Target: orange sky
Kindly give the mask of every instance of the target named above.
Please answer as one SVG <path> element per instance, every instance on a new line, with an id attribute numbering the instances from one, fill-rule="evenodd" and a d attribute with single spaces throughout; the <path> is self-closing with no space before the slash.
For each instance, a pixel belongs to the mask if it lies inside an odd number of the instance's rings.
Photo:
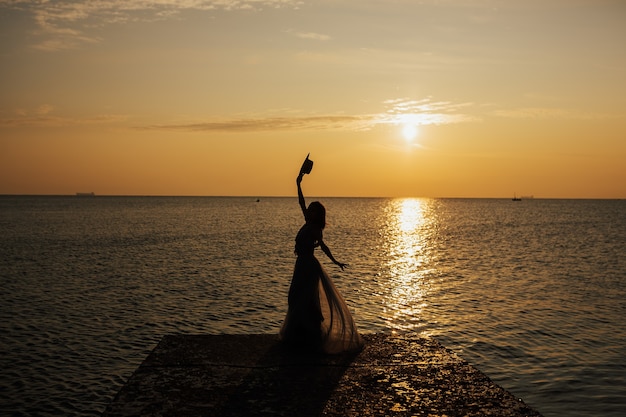
<path id="1" fill-rule="evenodd" d="M 295 176 L 308 151 L 316 165 L 303 186 L 310 196 L 510 197 L 514 194 L 551 198 L 626 198 L 626 3 L 620 0 L 549 0 L 385 1 L 197 0 L 48 2 L 0 0 L 0 83 L 0 194 L 72 194 L 89 190 L 101 195 L 295 195 Z"/>

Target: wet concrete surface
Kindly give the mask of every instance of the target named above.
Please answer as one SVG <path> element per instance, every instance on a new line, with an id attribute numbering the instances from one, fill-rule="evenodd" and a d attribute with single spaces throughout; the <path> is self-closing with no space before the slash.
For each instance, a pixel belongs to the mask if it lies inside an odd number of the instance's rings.
<path id="1" fill-rule="evenodd" d="M 104 412 L 103 417 L 155 416 L 290 416 L 499 416 L 503 417 L 542 416 L 522 401 L 494 383 L 485 375 L 433 339 L 410 335 L 364 334 L 365 346 L 361 352 L 333 356 L 291 351 L 281 344 L 276 335 L 258 334 L 250 335 L 166 335 L 130 378 Z"/>

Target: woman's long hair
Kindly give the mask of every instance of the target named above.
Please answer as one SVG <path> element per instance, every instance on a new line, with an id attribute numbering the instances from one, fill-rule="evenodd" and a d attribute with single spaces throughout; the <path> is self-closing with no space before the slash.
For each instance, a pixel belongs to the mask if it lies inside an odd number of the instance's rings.
<path id="1" fill-rule="evenodd" d="M 324 206 L 318 201 L 314 201 L 309 204 L 307 211 L 306 222 L 316 226 L 320 228 L 320 229 L 324 229 L 326 225 L 326 210 Z"/>

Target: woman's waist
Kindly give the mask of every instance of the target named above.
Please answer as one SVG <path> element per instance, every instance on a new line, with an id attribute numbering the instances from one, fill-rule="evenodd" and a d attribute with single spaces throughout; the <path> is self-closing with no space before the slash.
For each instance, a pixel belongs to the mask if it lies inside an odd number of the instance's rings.
<path id="1" fill-rule="evenodd" d="M 295 247 L 294 252 L 299 256 L 305 255 L 312 256 L 314 253 L 315 246 L 313 245 L 302 245 L 296 244 Z"/>
<path id="2" fill-rule="evenodd" d="M 306 260 L 307 259 L 316 259 L 315 256 L 315 252 L 313 248 L 296 248 L 295 251 L 296 256 L 297 255 L 298 259 Z"/>

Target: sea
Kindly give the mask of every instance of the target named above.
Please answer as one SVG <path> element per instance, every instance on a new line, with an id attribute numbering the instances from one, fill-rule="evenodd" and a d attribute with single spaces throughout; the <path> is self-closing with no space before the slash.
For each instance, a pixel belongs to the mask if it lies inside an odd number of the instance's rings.
<path id="1" fill-rule="evenodd" d="M 287 310 L 287 295 L 295 260 L 294 238 L 303 221 L 296 197 L 206 197 L 0 196 L 0 416 L 99 416 L 128 378 L 165 334 L 232 334 L 277 333 Z M 626 200 L 477 199 L 308 198 L 321 201 L 328 209 L 324 240 L 338 260 L 350 264 L 343 272 L 321 254 L 317 255 L 349 305 L 361 333 L 416 334 L 435 338 L 545 416 L 618 417 L 626 416 Z"/>

